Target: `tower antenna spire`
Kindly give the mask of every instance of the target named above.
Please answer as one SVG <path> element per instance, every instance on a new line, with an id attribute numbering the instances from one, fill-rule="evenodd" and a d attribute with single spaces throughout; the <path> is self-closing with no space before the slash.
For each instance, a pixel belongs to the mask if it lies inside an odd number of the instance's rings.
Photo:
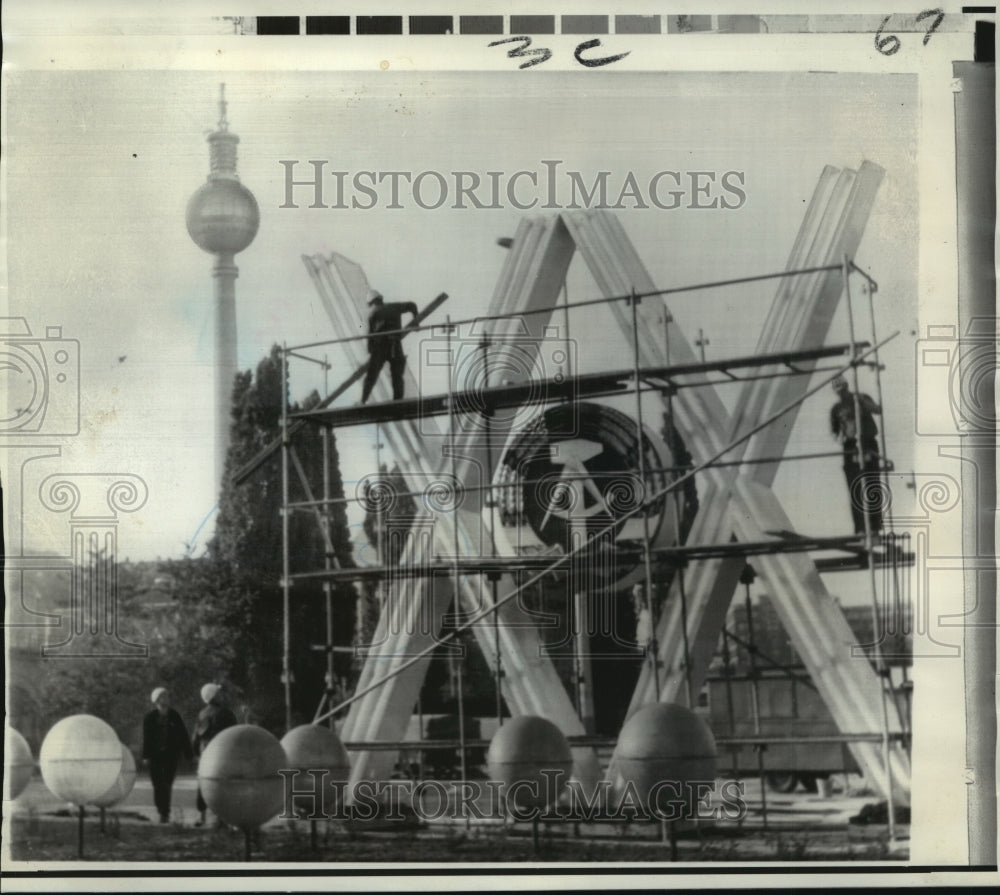
<path id="1" fill-rule="evenodd" d="M 228 131 L 228 122 L 226 118 L 227 102 L 225 98 L 225 83 L 220 83 L 220 93 L 219 106 L 220 110 L 219 129 L 222 131 Z"/>

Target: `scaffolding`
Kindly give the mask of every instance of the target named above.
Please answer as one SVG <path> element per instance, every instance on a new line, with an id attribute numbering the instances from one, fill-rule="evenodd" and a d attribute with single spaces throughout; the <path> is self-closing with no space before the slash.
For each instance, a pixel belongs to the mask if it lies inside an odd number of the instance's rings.
<path id="1" fill-rule="evenodd" d="M 429 659 L 439 648 L 485 621 L 492 626 L 492 659 L 483 652 L 494 674 L 497 723 L 502 725 L 505 675 L 503 610 L 545 576 L 565 572 L 586 558 L 592 542 L 629 517 L 639 517 L 643 534 L 631 557 L 639 566 L 644 605 L 650 615 L 652 635 L 647 654 L 656 700 L 661 698 L 664 682 L 654 595 L 654 562 L 674 569 L 682 618 L 684 692 L 690 707 L 694 702 L 686 579 L 688 570 L 706 561 L 739 562 L 744 569 L 749 557 L 826 553 L 814 561 L 818 570 L 868 569 L 874 632 L 882 630 L 875 568 L 912 563 L 912 555 L 896 544 L 888 514 L 883 545 L 878 545 L 866 513 L 865 533 L 839 537 L 814 538 L 781 531 L 764 538 L 688 544 L 680 542 L 680 493 L 685 483 L 705 471 L 742 468 L 841 456 L 840 450 L 796 455 L 781 453 L 747 456 L 741 448 L 845 373 L 853 377 L 856 422 L 860 433 L 858 369 L 874 371 L 879 405 L 882 401 L 880 349 L 888 340 L 878 341 L 873 306 L 877 283 L 846 256 L 836 263 L 677 288 L 628 292 L 561 305 L 567 314 L 597 305 L 622 307 L 632 328 L 632 368 L 497 385 L 491 384 L 472 389 L 456 389 L 454 369 L 448 369 L 447 392 L 355 407 L 333 407 L 331 403 L 364 374 L 364 364 L 316 407 L 292 413 L 286 403 L 281 414 L 282 436 L 236 474 L 243 481 L 278 449 L 281 453 L 283 508 L 283 670 L 287 723 L 291 726 L 291 695 L 289 607 L 296 581 L 321 579 L 326 597 L 327 690 L 313 723 L 325 722 Z M 361 498 L 331 496 L 327 466 L 330 432 L 340 427 L 376 424 L 378 451 L 384 434 L 395 432 L 397 445 L 410 436 L 397 430 L 403 422 L 447 417 L 445 461 L 453 481 L 459 486 L 459 418 L 475 415 L 486 428 L 487 474 L 482 489 L 490 524 L 489 552 L 463 554 L 456 500 L 450 523 L 451 554 L 412 564 L 387 564 L 381 550 L 376 567 L 338 569 L 329 537 L 331 507 Z M 578 533 L 570 549 L 558 556 L 502 555 L 498 547 L 497 504 L 491 421 L 500 409 L 550 406 L 634 394 L 639 482 L 648 483 L 656 473 L 666 480 L 603 531 Z M 829 274 L 837 275 L 848 307 L 849 342 L 715 360 L 670 362 L 670 316 L 664 320 L 666 364 L 644 363 L 639 340 L 643 322 L 638 313 L 643 300 L 702 289 Z M 434 635 L 432 643 L 392 662 L 389 670 L 364 676 L 354 694 L 334 705 L 332 682 L 334 643 L 330 586 L 336 581 L 382 581 L 389 578 L 396 583 L 410 579 L 450 580 L 452 589 L 445 599 L 461 604 L 463 589 L 490 595 L 487 607 L 467 614 L 448 632 Z M 659 393 L 673 424 L 675 396 L 683 392 L 785 377 L 805 378 L 798 395 L 780 407 L 767 406 L 757 423 L 739 430 L 725 444 L 684 466 L 645 468 L 642 394 Z M 881 707 L 880 730 L 842 730 L 841 741 L 880 745 L 891 838 L 894 834 L 894 747 L 908 741 L 877 635 L 872 650 Z M 292 570 L 288 538 L 289 516 L 300 511 L 315 517 L 328 544 L 324 568 Z M 440 296 L 400 336 L 431 330 L 445 341 L 449 363 L 455 362 L 450 343 L 458 326 L 517 321 L 544 311 L 530 308 L 436 325 L 423 322 L 444 298 Z M 295 435 L 310 424 L 324 431 L 324 470 L 321 496 L 317 497 L 294 448 Z M 649 508 L 673 495 L 677 539 L 671 544 L 654 544 L 649 530 Z M 858 338 L 850 284 L 853 275 L 861 277 L 870 312 L 871 343 Z M 313 352 L 360 341 L 367 336 L 351 336 L 282 348 L 283 368 L 294 359 L 315 360 Z M 384 752 L 413 744 L 361 736 L 347 742 L 353 750 Z M 469 740 L 464 733 L 461 664 L 458 665 L 459 747 L 463 778 Z M 720 737 L 720 743 L 743 741 L 757 748 L 762 779 L 765 772 L 756 694 L 753 703 L 757 727 L 754 738 Z M 570 736 L 575 748 L 588 749 L 596 743 L 585 725 Z M 482 334 L 483 360 L 488 365 L 489 349 L 505 341 L 503 332 Z M 885 473 L 891 470 L 882 426 L 879 485 L 886 489 Z M 529 576 L 501 596 L 498 582 L 509 572 Z M 307 500 L 290 500 L 291 472 L 300 478 Z M 584 717 L 586 694 L 578 691 L 576 710 Z M 754 695 L 760 669 L 751 667 Z M 585 688 L 586 674 L 578 668 L 576 679 Z M 728 494 L 710 493 L 712 500 L 726 501 Z M 731 635 L 722 626 L 723 642 L 726 649 Z M 577 628 L 584 608 L 576 601 Z"/>

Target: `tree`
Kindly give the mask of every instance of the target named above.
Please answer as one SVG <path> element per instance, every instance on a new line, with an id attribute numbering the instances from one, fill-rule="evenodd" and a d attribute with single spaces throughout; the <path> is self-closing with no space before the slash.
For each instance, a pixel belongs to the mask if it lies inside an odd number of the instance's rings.
<path id="1" fill-rule="evenodd" d="M 282 496 L 280 455 L 273 456 L 248 481 L 236 486 L 227 474 L 220 498 L 215 534 L 207 549 L 217 594 L 209 599 L 208 618 L 211 630 L 224 634 L 225 643 L 219 645 L 233 686 L 243 691 L 247 704 L 264 725 L 279 731 L 284 725 L 284 696 L 282 678 Z M 254 377 L 247 371 L 236 376 L 233 394 L 231 444 L 227 460 L 227 472 L 240 467 L 281 434 L 281 408 L 288 391 L 288 381 L 283 382 L 280 349 L 276 345 L 258 365 Z M 322 644 L 326 623 L 323 583 L 297 581 L 291 589 L 290 614 L 293 717 L 303 721 L 311 718 L 325 688 L 326 655 L 312 646 Z M 290 569 L 292 573 L 323 570 L 327 544 L 313 511 L 299 512 L 289 515 Z M 290 501 L 303 501 L 321 494 L 323 451 L 321 430 L 307 426 L 296 435 L 291 446 L 310 480 L 309 493 L 290 464 Z M 350 585 L 337 585 L 333 590 L 333 625 L 335 644 L 348 645 L 353 635 L 356 593 Z M 329 506 L 331 555 L 339 567 L 355 567 L 343 502 Z M 329 450 L 331 497 L 342 500 L 344 495 L 335 438 L 331 431 Z M 313 392 L 302 405 L 290 405 L 290 412 L 316 405 L 320 397 Z M 346 666 L 334 671 L 345 674 Z"/>
<path id="2" fill-rule="evenodd" d="M 141 745 L 143 715 L 152 708 L 149 697 L 154 687 L 165 686 L 170 691 L 172 702 L 190 724 L 200 707 L 199 686 L 223 672 L 223 661 L 213 666 L 213 657 L 199 638 L 191 634 L 202 617 L 185 604 L 172 601 L 173 587 L 160 591 L 154 583 L 156 568 L 155 564 L 119 562 L 115 568 L 118 635 L 125 641 L 147 647 L 146 657 L 109 655 L 51 656 L 40 661 L 37 668 L 39 736 L 43 736 L 59 719 L 78 713 L 93 714 L 113 726 L 123 743 L 138 756 Z M 198 589 L 185 579 L 205 579 L 208 573 L 204 560 L 171 562 L 171 581 L 180 580 L 187 593 Z M 94 561 L 74 572 L 86 580 L 101 563 Z M 60 635 L 48 637 L 49 644 L 60 639 Z"/>

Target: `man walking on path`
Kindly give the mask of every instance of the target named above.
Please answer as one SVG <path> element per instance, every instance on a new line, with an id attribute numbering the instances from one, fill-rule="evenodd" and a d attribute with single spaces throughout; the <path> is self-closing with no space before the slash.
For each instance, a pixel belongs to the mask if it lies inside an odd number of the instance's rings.
<path id="1" fill-rule="evenodd" d="M 385 303 L 382 295 L 374 291 L 368 305 L 374 308 L 369 317 L 369 333 L 368 342 L 369 362 L 363 385 L 361 404 L 366 404 L 383 365 L 388 361 L 390 367 L 393 395 L 393 400 L 401 400 L 404 395 L 404 373 L 406 360 L 401 343 L 402 315 L 409 312 L 415 318 L 419 312 L 414 302 Z"/>
<path id="2" fill-rule="evenodd" d="M 171 792 L 180 756 L 193 760 L 193 752 L 188 737 L 188 732 L 179 713 L 170 706 L 168 690 L 158 686 L 151 694 L 151 700 L 155 707 L 143 717 L 142 758 L 148 763 L 153 792 L 160 823 L 169 822 L 171 803 Z"/>
<path id="3" fill-rule="evenodd" d="M 872 534 L 877 536 L 882 528 L 882 503 L 880 475 L 881 466 L 878 439 L 878 428 L 873 416 L 881 414 L 881 408 L 868 394 L 857 394 L 857 415 L 854 397 L 844 377 L 839 377 L 832 384 L 839 398 L 830 411 L 831 431 L 840 440 L 843 450 L 843 467 L 848 488 L 855 533 L 863 535 L 865 531 L 865 517 L 867 516 Z M 857 423 L 860 417 L 862 462 L 859 462 Z"/>
<path id="4" fill-rule="evenodd" d="M 194 753 L 200 757 L 211 740 L 224 729 L 237 724 L 237 720 L 233 713 L 222 704 L 220 693 L 222 688 L 216 683 L 208 683 L 201 688 L 201 696 L 205 705 L 199 714 L 192 741 Z M 196 826 L 203 826 L 205 822 L 207 807 L 199 785 L 196 803 L 199 816 Z"/>

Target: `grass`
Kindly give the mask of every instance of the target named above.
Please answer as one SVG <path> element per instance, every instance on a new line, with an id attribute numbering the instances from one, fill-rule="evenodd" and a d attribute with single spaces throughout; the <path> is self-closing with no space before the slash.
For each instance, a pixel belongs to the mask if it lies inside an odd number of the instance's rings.
<path id="1" fill-rule="evenodd" d="M 542 830 L 537 851 L 527 825 L 510 828 L 426 828 L 396 833 L 350 832 L 335 824 L 318 826 L 319 848 L 312 850 L 308 823 L 269 827 L 261 832 L 251 860 L 264 862 L 344 863 L 428 862 L 435 863 L 480 862 L 560 862 L 579 863 L 670 862 L 669 847 L 659 842 L 653 830 L 639 827 L 607 838 L 575 839 L 571 827 Z M 686 836 L 679 841 L 679 861 L 711 863 L 738 861 L 872 861 L 885 859 L 884 828 L 867 827 L 778 834 L 717 828 L 704 831 L 700 837 Z M 176 824 L 128 823 L 109 825 L 107 833 L 101 833 L 96 818 L 88 817 L 85 826 L 84 860 L 92 862 L 228 862 L 244 860 L 244 834 L 230 829 L 197 829 Z M 77 861 L 77 826 L 74 820 L 39 815 L 12 819 L 9 857 L 15 861 Z"/>

